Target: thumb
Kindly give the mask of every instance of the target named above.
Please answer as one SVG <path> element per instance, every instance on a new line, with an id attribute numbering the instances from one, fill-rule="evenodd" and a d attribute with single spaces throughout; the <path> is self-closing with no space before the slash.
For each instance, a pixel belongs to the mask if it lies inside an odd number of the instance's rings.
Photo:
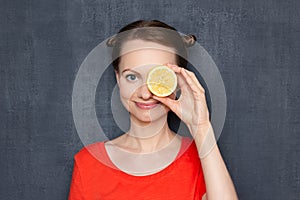
<path id="1" fill-rule="evenodd" d="M 152 98 L 159 101 L 167 106 L 173 111 L 174 111 L 175 105 L 175 100 L 172 99 L 168 97 L 163 97 L 153 96 Z"/>

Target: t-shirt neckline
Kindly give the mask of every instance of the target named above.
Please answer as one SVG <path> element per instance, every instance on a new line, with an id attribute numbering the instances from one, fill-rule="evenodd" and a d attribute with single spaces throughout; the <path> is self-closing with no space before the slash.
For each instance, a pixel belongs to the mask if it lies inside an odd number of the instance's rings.
<path id="1" fill-rule="evenodd" d="M 167 166 L 163 169 L 159 171 L 152 174 L 144 175 L 140 176 L 127 173 L 118 168 L 111 160 L 105 147 L 105 142 L 109 141 L 107 140 L 106 140 L 100 143 L 100 148 L 103 153 L 102 155 L 104 156 L 104 160 L 106 163 L 107 167 L 110 167 L 112 172 L 113 172 L 120 177 L 122 177 L 127 180 L 133 179 L 134 180 L 140 179 L 151 180 L 165 175 L 169 173 L 177 164 L 180 159 L 182 159 L 183 155 L 193 140 L 188 137 L 182 137 L 181 139 L 181 143 L 180 148 L 174 160 Z"/>

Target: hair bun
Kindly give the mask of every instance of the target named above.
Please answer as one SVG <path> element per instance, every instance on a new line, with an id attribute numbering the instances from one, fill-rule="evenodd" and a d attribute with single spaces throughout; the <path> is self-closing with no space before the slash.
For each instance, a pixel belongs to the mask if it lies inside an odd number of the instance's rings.
<path id="1" fill-rule="evenodd" d="M 116 38 L 114 36 L 110 38 L 106 41 L 106 45 L 109 47 L 111 47 L 115 46 L 116 42 Z"/>
<path id="2" fill-rule="evenodd" d="M 189 34 L 190 35 L 186 35 L 182 36 L 183 41 L 186 47 L 190 47 L 194 45 L 196 43 L 197 39 L 195 35 Z"/>

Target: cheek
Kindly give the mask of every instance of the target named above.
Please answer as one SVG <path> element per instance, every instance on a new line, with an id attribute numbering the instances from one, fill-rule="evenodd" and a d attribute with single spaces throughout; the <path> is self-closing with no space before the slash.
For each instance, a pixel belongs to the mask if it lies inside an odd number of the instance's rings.
<path id="1" fill-rule="evenodd" d="M 139 88 L 138 83 L 129 83 L 125 80 L 120 79 L 120 83 L 119 87 L 120 91 L 120 97 L 126 100 L 130 99 L 136 92 L 137 89 Z"/>

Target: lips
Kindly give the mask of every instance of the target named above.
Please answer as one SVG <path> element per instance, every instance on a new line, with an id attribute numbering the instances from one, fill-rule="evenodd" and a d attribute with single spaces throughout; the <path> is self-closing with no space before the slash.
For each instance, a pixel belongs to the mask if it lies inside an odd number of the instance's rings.
<path id="1" fill-rule="evenodd" d="M 159 106 L 159 102 L 153 102 L 147 103 L 135 102 L 137 106 L 138 107 L 142 109 L 147 110 L 151 109 L 157 106 L 158 104 Z"/>

